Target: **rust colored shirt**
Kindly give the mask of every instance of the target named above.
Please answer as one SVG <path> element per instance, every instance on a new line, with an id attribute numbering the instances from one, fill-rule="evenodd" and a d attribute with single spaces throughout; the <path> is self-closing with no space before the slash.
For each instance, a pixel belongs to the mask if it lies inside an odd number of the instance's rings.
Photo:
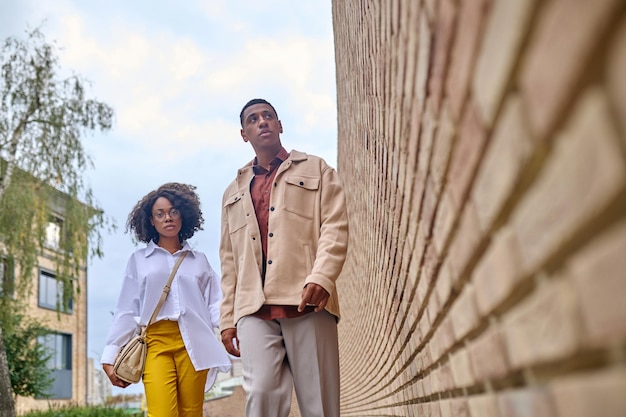
<path id="1" fill-rule="evenodd" d="M 282 148 L 273 161 L 271 161 L 269 170 L 257 164 L 256 157 L 253 166 L 253 171 L 255 175 L 252 181 L 250 191 L 260 232 L 264 262 L 267 256 L 268 227 L 269 217 L 270 199 L 272 186 L 279 166 L 289 157 L 289 153 L 283 148 Z M 263 271 L 263 278 L 266 272 Z"/>
<path id="2" fill-rule="evenodd" d="M 252 181 L 250 191 L 260 232 L 263 256 L 263 265 L 262 278 L 264 281 L 265 273 L 268 243 L 269 219 L 269 212 L 271 191 L 278 168 L 290 155 L 283 147 L 274 159 L 275 160 L 271 161 L 269 170 L 259 165 L 258 165 L 256 157 L 254 162 L 253 169 L 255 175 Z M 297 306 L 265 305 L 253 315 L 264 320 L 270 320 L 282 318 L 294 318 L 310 312 L 315 308 L 311 306 L 307 306 L 303 312 L 297 312 Z"/>

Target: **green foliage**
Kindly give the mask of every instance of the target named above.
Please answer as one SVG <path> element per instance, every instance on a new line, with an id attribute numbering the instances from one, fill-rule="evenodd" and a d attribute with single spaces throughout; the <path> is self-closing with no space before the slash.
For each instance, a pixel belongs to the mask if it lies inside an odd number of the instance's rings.
<path id="1" fill-rule="evenodd" d="M 4 43 L 0 55 L 0 226 L 4 245 L 0 245 L 0 256 L 10 256 L 16 260 L 19 274 L 16 287 L 21 295 L 28 294 L 37 255 L 44 253 L 56 262 L 58 279 L 64 282 L 63 305 L 72 295 L 72 288 L 80 292 L 80 287 L 71 283 L 90 255 L 101 256 L 101 229 L 112 226 L 97 206 L 91 190 L 83 181 L 83 172 L 93 165 L 80 140 L 85 134 L 96 129 L 106 131 L 112 127 L 113 111 L 108 105 L 85 97 L 85 81 L 77 75 L 62 78 L 55 46 L 46 42 L 43 35 L 37 29 L 29 33 L 26 40 L 8 38 Z M 57 248 L 45 247 L 46 230 L 52 215 L 61 221 L 62 233 Z"/>
<path id="2" fill-rule="evenodd" d="M 32 411 L 22 415 L 22 417 L 125 417 L 134 416 L 136 417 L 143 416 L 142 412 L 129 412 L 126 410 L 119 408 L 115 408 L 108 406 L 76 407 L 69 406 L 64 407 L 58 407 L 43 411 Z"/>
<path id="3" fill-rule="evenodd" d="M 1 301 L 4 305 L 0 309 L 0 321 L 8 363 L 12 388 L 15 395 L 45 397 L 46 393 L 52 382 L 47 364 L 50 356 L 41 345 L 37 343 L 37 337 L 49 334 L 49 330 L 36 320 L 24 316 L 17 300 L 11 300 L 7 298 Z"/>
<path id="4" fill-rule="evenodd" d="M 80 140 L 94 130 L 108 131 L 112 126 L 114 110 L 106 104 L 86 97 L 87 82 L 75 74 L 66 75 L 60 68 L 55 45 L 47 42 L 40 30 L 36 29 L 27 34 L 26 39 L 8 38 L 0 45 L 0 260 L 6 259 L 13 267 L 12 291 L 3 291 L 0 297 L 24 300 L 32 291 L 32 284 L 37 274 L 38 256 L 44 256 L 54 261 L 56 277 L 64 291 L 56 302 L 60 312 L 80 289 L 78 278 L 90 256 L 101 256 L 102 230 L 115 228 L 97 205 L 90 187 L 83 180 L 84 171 L 93 165 Z M 25 333 L 12 333 L 17 337 L 34 337 L 36 332 L 22 312 L 6 310 L 8 303 L 1 303 L 5 319 L 11 313 L 27 321 L 12 327 Z M 48 234 L 51 223 L 59 225 L 59 237 L 51 245 Z M 7 396 L 10 391 L 6 386 L 6 372 L 0 372 L 0 396 Z M 18 366 L 36 366 L 35 355 Z M 0 363 L 3 363 L 4 351 L 0 350 Z M 18 393 L 22 388 L 14 387 Z M 15 373 L 11 373 L 12 383 Z"/>

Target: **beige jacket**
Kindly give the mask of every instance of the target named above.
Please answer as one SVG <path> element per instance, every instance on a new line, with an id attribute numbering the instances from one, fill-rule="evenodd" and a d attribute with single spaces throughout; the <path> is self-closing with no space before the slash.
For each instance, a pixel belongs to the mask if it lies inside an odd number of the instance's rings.
<path id="1" fill-rule="evenodd" d="M 335 283 L 345 261 L 348 243 L 348 223 L 343 190 L 338 174 L 321 158 L 292 150 L 288 159 L 282 163 L 277 172 L 270 202 L 269 231 L 265 286 L 261 279 L 263 257 L 259 230 L 250 193 L 250 183 L 254 176 L 251 162 L 239 170 L 237 177 L 227 188 L 223 197 L 220 253 L 223 297 L 220 310 L 220 330 L 233 328 L 241 317 L 254 313 L 264 304 L 287 305 L 299 306 L 303 287 L 308 283 L 317 283 L 331 294 L 325 309 L 339 318 L 339 303 Z"/>

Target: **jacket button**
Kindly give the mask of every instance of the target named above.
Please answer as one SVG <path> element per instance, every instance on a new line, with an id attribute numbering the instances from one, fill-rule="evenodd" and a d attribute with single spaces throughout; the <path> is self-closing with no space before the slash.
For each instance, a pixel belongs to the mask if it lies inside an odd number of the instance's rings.
<path id="1" fill-rule="evenodd" d="M 273 211 L 276 209 L 273 207 L 272 207 L 268 210 Z"/>
<path id="2" fill-rule="evenodd" d="M 268 260 L 268 264 L 272 264 L 272 260 Z"/>
<path id="3" fill-rule="evenodd" d="M 301 186 L 305 185 L 304 184 L 304 182 L 300 181 L 299 184 Z"/>
<path id="4" fill-rule="evenodd" d="M 269 237 L 273 237 L 273 233 L 269 233 Z"/>

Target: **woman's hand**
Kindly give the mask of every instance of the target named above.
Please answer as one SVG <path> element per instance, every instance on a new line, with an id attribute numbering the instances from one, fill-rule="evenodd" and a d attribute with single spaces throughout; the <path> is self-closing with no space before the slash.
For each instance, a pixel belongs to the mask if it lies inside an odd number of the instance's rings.
<path id="1" fill-rule="evenodd" d="M 113 368 L 115 367 L 111 364 L 103 364 L 102 366 L 104 371 L 110 380 L 112 384 L 113 385 L 121 388 L 125 388 L 129 386 L 131 384 L 118 378 L 115 374 Z"/>

